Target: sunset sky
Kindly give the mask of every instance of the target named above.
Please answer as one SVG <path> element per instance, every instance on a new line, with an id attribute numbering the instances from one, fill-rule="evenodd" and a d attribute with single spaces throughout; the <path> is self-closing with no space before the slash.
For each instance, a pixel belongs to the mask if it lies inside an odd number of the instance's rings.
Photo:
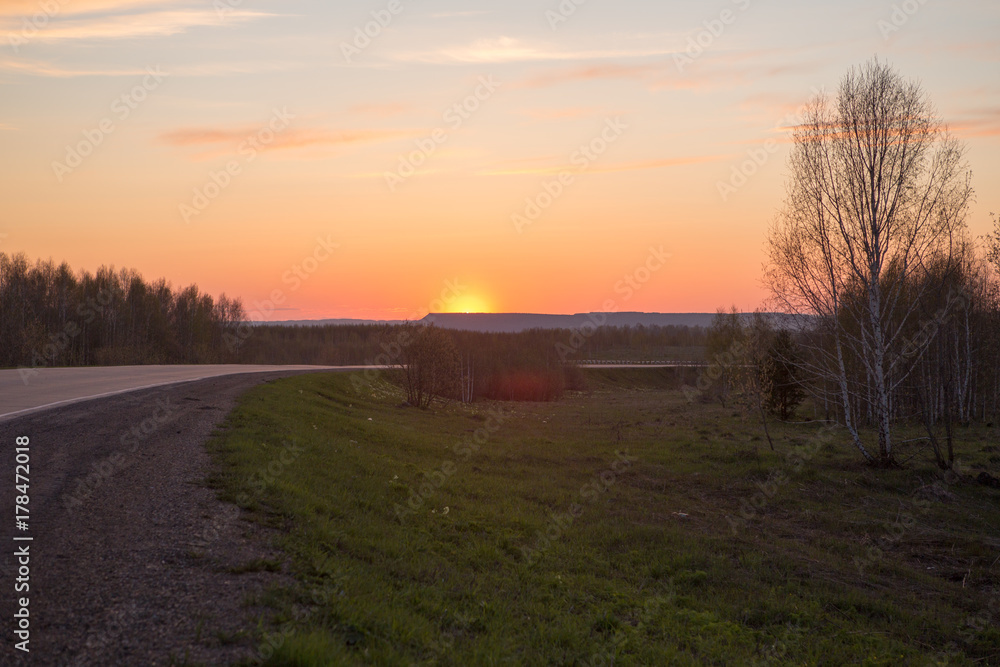
<path id="1" fill-rule="evenodd" d="M 146 276 L 242 298 L 250 311 L 276 291 L 283 303 L 264 319 L 421 317 L 430 309 L 568 313 L 605 309 L 707 313 L 724 304 L 752 310 L 766 296 L 760 282 L 765 232 L 783 198 L 789 132 L 798 108 L 822 87 L 832 91 L 848 68 L 877 55 L 922 83 L 953 132 L 966 142 L 977 195 L 969 221 L 976 236 L 990 230 L 989 211 L 1000 211 L 1000 4 L 978 0 L 799 2 L 784 0 L 649 2 L 585 0 L 451 2 L 430 0 L 314 1 L 0 0 L 0 249 L 92 270 L 103 264 L 136 268 Z"/>

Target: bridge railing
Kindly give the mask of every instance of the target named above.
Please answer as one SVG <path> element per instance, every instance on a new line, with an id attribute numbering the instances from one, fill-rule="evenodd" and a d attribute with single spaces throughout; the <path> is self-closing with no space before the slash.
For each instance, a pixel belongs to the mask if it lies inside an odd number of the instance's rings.
<path id="1" fill-rule="evenodd" d="M 601 359 L 597 360 L 578 360 L 567 363 L 579 366 L 650 366 L 673 367 L 702 367 L 707 365 L 707 362 L 702 362 L 686 360 L 612 360 Z"/>

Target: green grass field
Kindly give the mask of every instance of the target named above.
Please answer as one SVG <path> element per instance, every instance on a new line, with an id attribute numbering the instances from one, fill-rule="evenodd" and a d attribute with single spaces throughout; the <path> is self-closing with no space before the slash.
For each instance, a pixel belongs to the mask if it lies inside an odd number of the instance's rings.
<path id="1" fill-rule="evenodd" d="M 263 665 L 379 664 L 384 665 L 983 665 L 1000 663 L 1000 491 L 935 471 L 926 452 L 908 446 L 904 470 L 875 471 L 862 466 L 841 432 L 815 423 L 775 426 L 777 452 L 771 452 L 755 424 L 716 404 L 688 403 L 663 371 L 590 372 L 591 389 L 554 403 L 450 405 L 429 412 L 397 407 L 404 397 L 391 385 L 381 382 L 358 394 L 346 374 L 308 375 L 272 382 L 248 393 L 210 445 L 218 470 L 212 481 L 224 499 L 241 504 L 252 519 L 273 527 L 284 561 L 264 565 L 293 575 L 259 599 L 274 611 L 253 630 Z M 971 473 L 980 465 L 998 472 L 997 429 L 981 426 L 961 430 L 960 456 Z"/>

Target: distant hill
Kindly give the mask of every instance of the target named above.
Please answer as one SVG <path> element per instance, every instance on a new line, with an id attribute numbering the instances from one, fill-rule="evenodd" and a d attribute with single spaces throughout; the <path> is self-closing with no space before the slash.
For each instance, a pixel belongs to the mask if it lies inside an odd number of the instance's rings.
<path id="1" fill-rule="evenodd" d="M 502 313 L 469 313 L 428 314 L 422 321 L 449 329 L 457 329 L 487 332 L 517 332 L 535 328 L 543 329 L 578 328 L 588 323 L 601 324 L 608 326 L 702 326 L 707 328 L 711 323 L 715 313 L 691 313 L 687 314 L 663 313 L 622 312 L 618 313 L 581 313 L 569 315 Z"/>
<path id="2" fill-rule="evenodd" d="M 678 326 L 709 327 L 716 313 L 660 313 L 620 312 L 616 313 L 581 313 L 569 315 L 514 313 L 431 313 L 419 321 L 448 329 L 487 332 L 517 332 L 533 329 L 567 329 L 578 328 L 588 323 L 602 324 L 609 326 Z M 273 322 L 267 324 L 290 326 L 309 326 L 379 324 L 404 324 L 399 320 L 386 321 L 355 319 L 324 319 L 320 320 L 297 320 Z M 793 326 L 795 318 L 781 315 L 785 326 Z"/>
<path id="3" fill-rule="evenodd" d="M 294 320 L 263 322 L 260 324 L 286 326 L 341 326 L 356 325 L 387 324 L 391 325 L 404 324 L 405 322 L 401 320 L 381 320 L 359 319 L 322 319 L 318 320 Z"/>
<path id="4" fill-rule="evenodd" d="M 449 329 L 489 332 L 518 332 L 536 328 L 544 329 L 575 328 L 588 322 L 603 323 L 609 326 L 663 326 L 670 325 L 693 326 L 709 326 L 715 313 L 694 313 L 690 314 L 622 312 L 618 313 L 582 313 L 571 315 L 536 314 L 522 313 L 432 313 L 423 318 L 421 322 Z M 267 324 L 287 326 L 332 326 L 374 324 L 405 324 L 400 320 L 389 321 L 358 319 L 322 319 L 318 320 L 295 320 L 268 322 Z"/>

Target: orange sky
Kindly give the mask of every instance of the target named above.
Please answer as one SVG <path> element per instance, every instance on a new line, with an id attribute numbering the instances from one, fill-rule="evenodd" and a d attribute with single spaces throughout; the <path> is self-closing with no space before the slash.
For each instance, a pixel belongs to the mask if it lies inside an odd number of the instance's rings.
<path id="1" fill-rule="evenodd" d="M 993 186 L 1000 175 L 999 7 L 984 2 L 914 3 L 908 15 L 894 2 L 812 3 L 737 1 L 651 3 L 590 1 L 563 16 L 559 2 L 447 2 L 392 0 L 349 3 L 251 1 L 55 0 L 51 3 L 0 0 L 0 250 L 53 259 L 91 270 L 102 264 L 135 267 L 146 276 L 238 296 L 269 319 L 420 317 L 431 309 L 568 313 L 604 309 L 705 313 L 728 303 L 752 310 L 765 296 L 759 282 L 764 234 L 783 196 L 788 126 L 815 89 L 833 89 L 847 68 L 878 54 L 924 84 L 946 122 L 966 141 L 978 197 L 969 221 L 974 234 L 985 233 L 1000 200 Z M 724 197 L 719 190 L 743 164 L 751 173 Z M 275 291 L 281 298 L 280 310 L 263 313 Z M 650 254 L 669 257 L 649 271 Z"/>

